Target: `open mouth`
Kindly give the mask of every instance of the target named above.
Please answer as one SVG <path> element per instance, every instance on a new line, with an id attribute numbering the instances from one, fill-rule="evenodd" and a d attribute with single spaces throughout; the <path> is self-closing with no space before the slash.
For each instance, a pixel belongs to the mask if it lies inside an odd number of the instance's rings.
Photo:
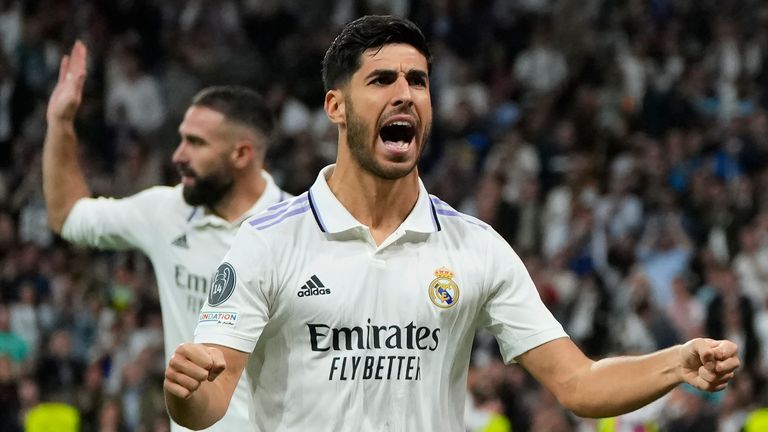
<path id="1" fill-rule="evenodd" d="M 380 136 L 382 140 L 386 145 L 404 148 L 408 146 L 416 135 L 416 129 L 414 125 L 406 121 L 398 120 L 383 126 L 380 130 Z"/>
<path id="2" fill-rule="evenodd" d="M 194 182 L 196 178 L 196 175 L 193 170 L 185 166 L 177 165 L 177 171 L 183 184 L 190 184 Z"/>

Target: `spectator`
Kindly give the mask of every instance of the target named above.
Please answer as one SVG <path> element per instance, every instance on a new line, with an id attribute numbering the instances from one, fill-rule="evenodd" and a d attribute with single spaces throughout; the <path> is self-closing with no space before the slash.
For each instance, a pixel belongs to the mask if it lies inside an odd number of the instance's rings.
<path id="1" fill-rule="evenodd" d="M 80 360 L 72 356 L 71 349 L 71 341 L 69 332 L 65 330 L 55 330 L 48 339 L 47 348 L 42 354 L 36 368 L 37 372 L 36 379 L 39 384 L 42 397 L 47 400 L 74 402 L 76 390 L 82 383 L 85 366 Z"/>
<path id="2" fill-rule="evenodd" d="M 146 135 L 160 127 L 165 119 L 166 114 L 158 82 L 153 76 L 146 72 L 139 56 L 135 49 L 126 45 L 114 58 L 113 73 L 108 85 L 106 99 L 106 112 L 108 123 L 115 128 L 128 128 Z"/>
<path id="3" fill-rule="evenodd" d="M 7 356 L 15 363 L 21 363 L 26 359 L 29 353 L 29 349 L 23 338 L 19 335 L 11 331 L 10 324 L 11 318 L 9 309 L 7 305 L 0 303 L 0 355 Z"/>
<path id="4" fill-rule="evenodd" d="M 20 411 L 21 405 L 19 400 L 18 389 L 18 375 L 17 368 L 8 356 L 0 354 L 0 432 L 22 432 Z"/>

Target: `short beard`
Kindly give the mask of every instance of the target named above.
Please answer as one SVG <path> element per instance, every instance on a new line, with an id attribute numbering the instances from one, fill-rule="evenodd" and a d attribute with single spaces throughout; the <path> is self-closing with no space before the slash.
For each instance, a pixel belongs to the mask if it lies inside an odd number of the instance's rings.
<path id="1" fill-rule="evenodd" d="M 214 208 L 232 188 L 234 182 L 232 178 L 225 175 L 221 175 L 213 173 L 203 177 L 196 177 L 196 182 L 194 186 L 183 186 L 183 196 L 186 202 L 192 206 L 198 206 L 202 205 L 210 208 Z"/>
<path id="2" fill-rule="evenodd" d="M 369 149 L 367 141 L 371 135 L 371 130 L 359 116 L 355 112 L 350 99 L 345 97 L 346 111 L 347 139 L 347 145 L 355 161 L 365 170 L 383 179 L 390 180 L 396 180 L 404 177 L 411 173 L 416 167 L 424 150 L 424 144 L 428 135 L 428 131 L 423 140 L 420 152 L 412 166 L 387 168 L 378 163 L 375 159 L 373 150 Z"/>

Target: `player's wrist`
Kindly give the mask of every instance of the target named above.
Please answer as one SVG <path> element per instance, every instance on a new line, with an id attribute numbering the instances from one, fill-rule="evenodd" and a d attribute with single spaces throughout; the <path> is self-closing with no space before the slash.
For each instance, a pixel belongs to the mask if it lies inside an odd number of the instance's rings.
<path id="1" fill-rule="evenodd" d="M 63 115 L 47 115 L 47 121 L 48 133 L 74 133 L 74 126 L 75 116 Z"/>

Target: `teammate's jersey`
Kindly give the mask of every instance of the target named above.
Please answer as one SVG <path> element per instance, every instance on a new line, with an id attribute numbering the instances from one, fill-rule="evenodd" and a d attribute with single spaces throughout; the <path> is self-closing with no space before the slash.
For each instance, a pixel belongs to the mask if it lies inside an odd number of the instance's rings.
<path id="1" fill-rule="evenodd" d="M 229 248 L 242 221 L 289 196 L 279 189 L 269 175 L 263 172 L 267 185 L 261 197 L 243 217 L 232 223 L 206 211 L 204 207 L 192 207 L 184 201 L 181 184 L 175 187 L 156 186 L 124 199 L 100 198 L 79 200 L 68 216 L 62 232 L 64 238 L 77 244 L 107 249 L 124 249 L 135 248 L 144 252 L 152 262 L 157 281 L 162 312 L 166 363 L 179 344 L 192 341 L 193 333 L 213 275 L 222 258 Z M 253 428 L 249 421 L 250 397 L 246 381 L 242 379 L 233 398 L 226 417 L 209 430 L 232 432 Z M 173 423 L 172 431 L 187 430 Z"/>
<path id="2" fill-rule="evenodd" d="M 505 361 L 511 362 L 519 355 L 550 340 L 568 336 L 543 304 L 522 262 L 507 243 L 485 223 L 459 213 L 426 192 L 422 183 L 415 207 L 399 228 L 377 248 L 368 228 L 360 224 L 332 194 L 325 179 L 334 167 L 325 168 L 307 193 L 273 206 L 242 224 L 231 249 L 219 267 L 195 332 L 195 342 L 221 344 L 250 354 L 247 369 L 256 407 L 255 420 L 259 431 L 464 431 L 463 415 L 466 378 L 475 329 L 485 327 L 497 337 Z"/>

